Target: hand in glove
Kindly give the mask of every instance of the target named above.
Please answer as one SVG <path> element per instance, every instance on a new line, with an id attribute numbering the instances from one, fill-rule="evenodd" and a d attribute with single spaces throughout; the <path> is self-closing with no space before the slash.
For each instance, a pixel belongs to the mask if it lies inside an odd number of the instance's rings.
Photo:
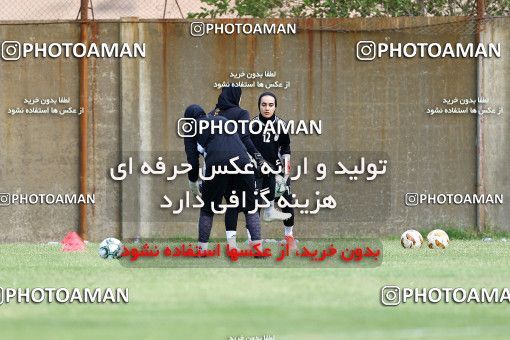
<path id="1" fill-rule="evenodd" d="M 192 194 L 196 196 L 199 195 L 201 195 L 201 191 L 200 189 L 201 185 L 201 181 L 200 180 L 194 181 L 196 182 L 189 181 L 189 188 Z"/>
<path id="2" fill-rule="evenodd" d="M 254 158 L 257 164 L 257 167 L 260 168 L 267 162 L 262 156 L 260 153 L 255 153 L 254 156 Z"/>
<path id="3" fill-rule="evenodd" d="M 261 170 L 265 163 L 267 167 L 272 168 L 270 164 L 264 159 L 260 153 L 256 153 L 254 154 L 254 158 L 255 160 L 257 165 L 257 169 L 256 173 L 258 176 L 262 176 L 263 174 Z"/>

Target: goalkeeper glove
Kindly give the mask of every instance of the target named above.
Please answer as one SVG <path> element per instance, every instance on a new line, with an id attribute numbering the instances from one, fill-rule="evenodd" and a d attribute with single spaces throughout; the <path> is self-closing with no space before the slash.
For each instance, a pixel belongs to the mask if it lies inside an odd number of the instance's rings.
<path id="1" fill-rule="evenodd" d="M 199 195 L 201 195 L 201 180 L 194 181 L 196 182 L 189 181 L 189 188 L 192 194 L 196 196 Z"/>

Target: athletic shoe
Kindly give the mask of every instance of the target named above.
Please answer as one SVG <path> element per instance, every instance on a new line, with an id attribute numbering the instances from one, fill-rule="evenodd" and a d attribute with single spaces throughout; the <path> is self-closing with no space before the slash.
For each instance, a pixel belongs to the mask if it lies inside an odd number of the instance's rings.
<path id="1" fill-rule="evenodd" d="M 273 207 L 269 207 L 271 208 L 267 208 L 263 209 L 262 215 L 263 219 L 265 222 L 269 222 L 277 220 L 283 221 L 289 219 L 292 215 L 289 213 L 284 213 L 278 210 Z"/>
<path id="2" fill-rule="evenodd" d="M 238 246 L 237 245 L 235 238 L 229 238 L 231 239 L 227 239 L 227 243 L 230 249 L 236 249 L 238 251 L 240 250 Z"/>
<path id="3" fill-rule="evenodd" d="M 289 250 L 293 250 L 297 249 L 297 246 L 296 241 L 293 236 L 285 236 L 285 241 L 289 246 Z"/>
<path id="4" fill-rule="evenodd" d="M 262 241 L 260 240 L 258 241 L 251 241 L 250 243 L 250 247 L 255 247 L 253 246 L 260 245 L 256 248 L 258 249 L 262 252 L 263 251 L 262 246 Z M 252 256 L 255 258 L 259 259 L 263 259 L 266 257 L 262 256 Z"/>

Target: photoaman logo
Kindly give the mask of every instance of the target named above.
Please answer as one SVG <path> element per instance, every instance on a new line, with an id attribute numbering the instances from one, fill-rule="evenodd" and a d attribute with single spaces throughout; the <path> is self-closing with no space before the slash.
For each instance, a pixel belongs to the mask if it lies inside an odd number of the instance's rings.
<path id="1" fill-rule="evenodd" d="M 422 58 L 476 58 L 480 57 L 487 58 L 501 58 L 501 43 L 476 43 L 447 43 L 443 44 L 435 43 L 412 42 L 406 43 L 377 43 L 373 41 L 368 41 L 364 40 L 357 43 L 356 48 L 356 56 L 359 61 L 371 61 L 377 58 L 381 58 L 385 56 L 389 58 L 413 58 L 417 57 Z"/>
<path id="2" fill-rule="evenodd" d="M 63 42 L 41 43 L 30 43 L 11 40 L 2 41 L 1 48 L 1 58 L 5 61 L 15 61 L 20 59 L 29 57 L 36 58 L 58 58 L 62 57 L 69 58 L 89 58 L 93 57 L 98 58 L 121 58 L 125 57 L 130 58 L 145 58 L 146 54 L 146 47 L 145 43 L 114 43 L 110 44 L 104 43 L 97 44 L 93 43 L 86 44 L 82 43 Z"/>

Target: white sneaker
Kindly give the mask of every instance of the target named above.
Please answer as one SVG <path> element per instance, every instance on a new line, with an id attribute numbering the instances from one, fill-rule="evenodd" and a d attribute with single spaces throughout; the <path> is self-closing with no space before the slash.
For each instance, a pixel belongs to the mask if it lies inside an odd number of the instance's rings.
<path id="1" fill-rule="evenodd" d="M 227 238 L 227 243 L 230 249 L 236 249 L 238 251 L 240 250 L 238 246 L 237 245 L 236 239 L 234 238 L 229 238 L 228 240 Z"/>
<path id="2" fill-rule="evenodd" d="M 283 221 L 289 219 L 292 215 L 289 213 L 284 213 L 278 210 L 273 207 L 268 207 L 270 208 L 265 208 L 262 213 L 262 217 L 265 222 L 270 222 L 276 220 L 278 220 Z"/>
<path id="3" fill-rule="evenodd" d="M 262 240 L 257 240 L 259 241 L 250 241 L 250 246 L 255 249 L 258 249 L 258 251 L 263 252 L 262 245 Z M 264 259 L 265 257 L 266 256 L 261 256 L 255 255 L 254 258 L 260 258 Z"/>

